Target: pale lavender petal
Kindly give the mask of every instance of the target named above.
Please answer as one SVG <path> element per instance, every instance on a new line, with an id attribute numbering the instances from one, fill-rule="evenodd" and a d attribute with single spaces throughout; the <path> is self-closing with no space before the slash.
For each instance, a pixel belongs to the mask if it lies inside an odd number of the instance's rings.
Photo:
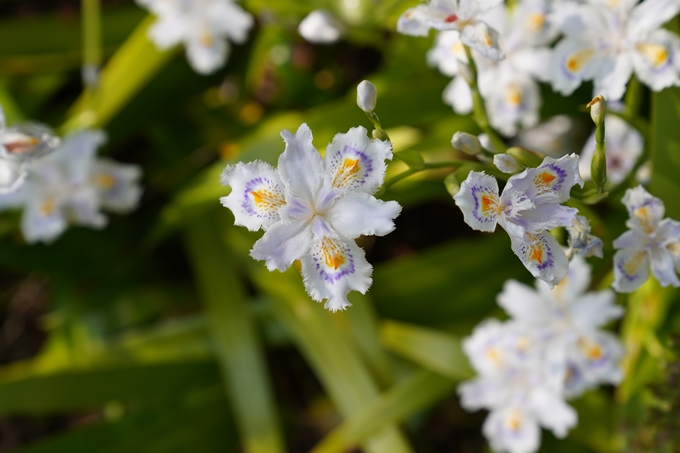
<path id="1" fill-rule="evenodd" d="M 395 201 L 384 202 L 364 193 L 350 193 L 336 200 L 331 209 L 327 212 L 326 217 L 332 226 L 340 235 L 352 239 L 362 235 L 372 235 L 383 236 L 395 230 L 394 221 L 401 211 L 401 206 Z"/>
<path id="2" fill-rule="evenodd" d="M 641 186 L 638 186 L 627 190 L 622 200 L 628 211 L 630 218 L 627 224 L 631 229 L 638 229 L 647 234 L 653 234 L 664 215 L 665 209 L 663 202 L 650 194 Z"/>
<path id="3" fill-rule="evenodd" d="M 524 238 L 519 238 L 511 235 L 512 250 L 520 259 L 527 269 L 531 272 L 533 276 L 546 282 L 551 287 L 559 283 L 566 274 L 569 263 L 567 258 L 561 247 L 553 237 L 547 231 L 535 234 L 527 233 Z"/>
<path id="4" fill-rule="evenodd" d="M 484 173 L 472 171 L 467 178 L 461 185 L 460 191 L 453 197 L 457 205 L 463 213 L 465 222 L 474 229 L 489 232 L 494 232 L 501 209 L 500 199 L 498 193 L 498 185 L 495 178 Z"/>
<path id="5" fill-rule="evenodd" d="M 318 302 L 327 299 L 324 307 L 332 311 L 344 310 L 351 305 L 347 299 L 348 292 L 355 290 L 363 294 L 370 288 L 372 268 L 365 258 L 363 250 L 356 245 L 353 240 L 327 236 L 318 238 L 312 243 L 311 250 L 302 259 L 302 271 L 305 287 L 312 299 Z"/>
<path id="6" fill-rule="evenodd" d="M 651 251 L 651 269 L 652 273 L 663 287 L 669 286 L 680 287 L 680 280 L 676 274 L 673 257 L 671 253 L 665 248 L 654 247 Z"/>
<path id="7" fill-rule="evenodd" d="M 266 260 L 267 267 L 270 271 L 275 270 L 284 271 L 289 268 L 293 261 L 300 259 L 309 252 L 312 240 L 311 223 L 302 219 L 289 222 L 279 222 L 273 225 L 267 230 L 262 238 L 255 243 L 250 255 L 257 260 Z"/>
<path id="8" fill-rule="evenodd" d="M 631 293 L 641 286 L 647 279 L 649 275 L 649 267 L 650 259 L 647 251 L 638 249 L 624 249 L 618 251 L 614 256 L 614 276 L 615 280 L 612 286 L 617 292 L 626 293 Z"/>
<path id="9" fill-rule="evenodd" d="M 286 144 L 285 150 L 279 158 L 278 167 L 281 178 L 285 186 L 293 195 L 306 201 L 313 206 L 317 196 L 324 184 L 326 177 L 323 161 L 320 155 L 312 143 L 312 132 L 306 124 L 302 124 L 294 135 L 285 129 L 281 134 Z"/>
<path id="10" fill-rule="evenodd" d="M 541 432 L 538 424 L 535 418 L 531 416 L 519 407 L 504 407 L 506 408 L 492 410 L 485 421 L 483 427 L 483 433 L 488 440 L 493 450 L 498 451 L 517 453 L 532 453 L 538 451 L 540 444 Z"/>

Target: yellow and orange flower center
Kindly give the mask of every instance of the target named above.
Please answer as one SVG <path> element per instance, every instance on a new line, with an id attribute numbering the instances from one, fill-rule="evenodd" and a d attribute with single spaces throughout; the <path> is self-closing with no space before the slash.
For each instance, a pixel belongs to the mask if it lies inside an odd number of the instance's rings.
<path id="1" fill-rule="evenodd" d="M 337 242 L 329 238 L 323 238 L 321 246 L 321 250 L 326 266 L 335 270 L 338 270 L 345 262 L 345 257 L 342 251 L 341 251 Z"/>
<path id="2" fill-rule="evenodd" d="M 581 71 L 585 65 L 592 59 L 594 55 L 594 51 L 591 49 L 583 49 L 575 52 L 567 59 L 566 64 L 567 69 L 571 72 L 576 73 Z"/>
<path id="3" fill-rule="evenodd" d="M 262 188 L 258 190 L 250 192 L 256 205 L 259 209 L 266 210 L 277 209 L 286 204 L 285 200 L 281 194 L 271 191 L 266 188 Z"/>

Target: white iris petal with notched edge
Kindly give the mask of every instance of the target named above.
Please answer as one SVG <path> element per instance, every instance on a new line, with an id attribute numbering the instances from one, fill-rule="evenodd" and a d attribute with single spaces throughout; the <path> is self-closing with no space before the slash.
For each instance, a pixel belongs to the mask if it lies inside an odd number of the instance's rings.
<path id="1" fill-rule="evenodd" d="M 629 213 L 629 219 L 626 224 L 630 229 L 613 241 L 614 248 L 618 250 L 614 256 L 614 275 L 615 279 L 613 286 L 616 291 L 624 293 L 632 292 L 641 286 L 648 278 L 650 267 L 652 273 L 662 286 L 669 286 L 680 287 L 680 280 L 676 274 L 680 269 L 680 222 L 664 217 L 665 207 L 661 200 L 650 195 L 641 185 L 627 190 L 622 200 Z"/>
<path id="2" fill-rule="evenodd" d="M 307 125 L 302 124 L 295 135 L 288 131 L 281 132 L 286 146 L 278 161 L 278 170 L 262 162 L 243 163 L 227 166 L 222 176 L 222 184 L 232 186 L 232 194 L 222 198 L 222 204 L 233 211 L 236 224 L 246 226 L 251 230 L 264 229 L 265 235 L 256 242 L 251 252 L 253 258 L 265 261 L 268 269 L 284 271 L 296 260 L 301 260 L 305 287 L 312 298 L 319 302 L 326 299 L 325 307 L 333 311 L 342 310 L 350 306 L 346 295 L 353 290 L 365 293 L 370 285 L 372 268 L 365 258 L 363 250 L 356 245 L 354 240 L 361 235 L 386 235 L 394 229 L 394 220 L 402 209 L 398 203 L 378 200 L 373 195 L 382 184 L 386 167 L 385 160 L 392 157 L 390 142 L 369 139 L 363 127 L 352 128 L 346 134 L 337 134 L 327 149 L 323 159 L 312 143 L 312 134 Z"/>

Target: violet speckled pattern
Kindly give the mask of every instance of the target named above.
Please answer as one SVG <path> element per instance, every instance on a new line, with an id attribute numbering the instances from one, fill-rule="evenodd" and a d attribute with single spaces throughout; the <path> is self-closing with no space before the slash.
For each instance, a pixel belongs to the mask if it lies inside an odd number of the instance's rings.
<path id="1" fill-rule="evenodd" d="M 492 192 L 486 187 L 476 185 L 469 188 L 474 200 L 474 208 L 472 214 L 479 222 L 496 225 L 498 215 L 496 210 L 492 210 L 491 215 L 479 215 L 480 209 L 480 198 L 485 195 L 493 199 L 498 204 L 500 201 L 497 194 Z"/>
<path id="2" fill-rule="evenodd" d="M 326 264 L 322 248 L 323 248 L 323 243 L 319 242 L 314 248 L 312 252 L 312 258 L 315 264 L 315 268 L 321 278 L 326 282 L 330 284 L 336 283 L 344 277 L 354 274 L 355 270 L 354 262 L 354 258 L 349 247 L 344 244 L 340 241 L 326 238 L 326 240 L 333 241 L 335 247 L 343 247 L 337 250 L 341 252 L 341 255 L 344 261 L 336 270 Z"/>
<path id="3" fill-rule="evenodd" d="M 357 148 L 352 145 L 345 145 L 342 150 L 336 151 L 331 160 L 328 170 L 329 174 L 334 176 L 333 181 L 334 187 L 343 188 L 354 190 L 358 189 L 366 184 L 367 178 L 373 171 L 373 159 Z M 342 180 L 338 181 L 339 173 L 343 167 L 346 158 L 359 159 L 359 172 L 355 175 L 351 176 L 347 175 Z M 337 181 L 340 185 L 336 186 Z"/>
<path id="4" fill-rule="evenodd" d="M 246 183 L 243 192 L 241 207 L 249 214 L 261 218 L 274 219 L 278 219 L 278 209 L 285 204 L 285 199 L 283 191 L 271 180 L 265 177 L 256 177 Z M 256 204 L 252 193 L 264 189 L 272 193 L 276 198 L 277 204 L 273 205 L 267 204 L 274 207 L 271 209 L 263 209 Z"/>

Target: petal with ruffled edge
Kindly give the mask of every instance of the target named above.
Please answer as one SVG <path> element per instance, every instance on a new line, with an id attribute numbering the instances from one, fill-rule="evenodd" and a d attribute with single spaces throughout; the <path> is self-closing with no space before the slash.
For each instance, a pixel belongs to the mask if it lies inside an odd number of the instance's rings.
<path id="1" fill-rule="evenodd" d="M 384 202 L 364 193 L 350 193 L 337 199 L 325 216 L 333 229 L 346 238 L 354 239 L 361 235 L 372 235 L 383 236 L 395 230 L 394 221 L 401 211 L 401 206 L 395 201 Z"/>
<path id="2" fill-rule="evenodd" d="M 100 201 L 99 196 L 95 188 L 90 186 L 85 186 L 72 191 L 68 199 L 64 204 L 64 209 L 68 214 L 69 220 L 74 224 L 86 226 L 93 228 L 100 229 L 104 228 L 108 224 L 108 219 L 100 210 Z"/>
<path id="3" fill-rule="evenodd" d="M 280 209 L 286 205 L 284 189 L 277 170 L 266 162 L 256 161 L 246 164 L 240 162 L 234 165 L 230 165 L 225 168 L 221 176 L 221 183 L 225 186 L 231 186 L 232 191 L 229 195 L 220 199 L 222 204 L 233 212 L 236 225 L 244 226 L 251 231 L 256 231 L 262 228 L 266 230 L 280 219 Z"/>
<path id="4" fill-rule="evenodd" d="M 624 249 L 618 251 L 614 256 L 614 281 L 612 285 L 617 292 L 624 293 L 631 293 L 641 286 L 648 278 L 649 274 L 649 267 L 650 259 L 647 251 L 639 249 Z"/>
<path id="5" fill-rule="evenodd" d="M 65 231 L 67 227 L 67 222 L 62 209 L 62 200 L 53 197 L 32 193 L 24 210 L 21 222 L 21 229 L 24 237 L 27 243 L 34 243 L 38 242 L 51 243 Z"/>
<path id="6" fill-rule="evenodd" d="M 583 258 L 579 256 L 574 256 L 570 262 L 567 272 L 559 284 L 552 288 L 544 282 L 539 280 L 535 282 L 536 290 L 546 299 L 564 305 L 572 303 L 580 299 L 588 288 L 591 280 L 591 268 Z"/>
<path id="7" fill-rule="evenodd" d="M 533 276 L 546 282 L 551 288 L 560 282 L 566 274 L 568 268 L 569 262 L 563 250 L 554 238 L 547 231 L 535 234 L 527 233 L 523 239 L 510 234 L 513 252 L 518 256 L 527 269 Z"/>
<path id="8" fill-rule="evenodd" d="M 271 226 L 265 233 L 262 238 L 255 243 L 250 253 L 253 258 L 257 260 L 265 260 L 267 267 L 270 271 L 275 270 L 284 271 L 289 268 L 293 261 L 300 259 L 309 252 L 310 247 L 312 240 L 312 224 L 307 220 L 294 220 L 286 222 L 280 221 Z"/>
<path id="9" fill-rule="evenodd" d="M 530 404 L 532 409 L 541 425 L 549 429 L 559 438 L 563 438 L 567 435 L 568 431 L 576 425 L 577 421 L 577 413 L 572 407 L 565 403 L 561 397 L 543 388 L 538 388 L 531 391 Z"/>
<path id="10" fill-rule="evenodd" d="M 499 33 L 494 29 L 483 22 L 477 22 L 477 23 L 465 26 L 461 33 L 461 41 L 469 47 L 475 50 L 484 56 L 496 62 L 505 58 L 505 53 L 499 47 L 498 41 L 499 37 Z"/>
<path id="11" fill-rule="evenodd" d="M 499 215 L 502 211 L 502 207 L 498 191 L 498 185 L 495 178 L 482 172 L 471 171 L 467 179 L 461 185 L 461 189 L 453 198 L 463 213 L 465 222 L 472 228 L 480 231 L 493 232 L 498 222 Z"/>
<path id="12" fill-rule="evenodd" d="M 660 91 L 667 87 L 680 84 L 680 61 L 680 37 L 667 30 L 660 29 L 649 33 L 635 43 L 632 58 L 636 73 L 640 80 L 647 85 L 654 91 Z"/>
<path id="13" fill-rule="evenodd" d="M 312 299 L 318 302 L 327 299 L 324 307 L 332 311 L 344 310 L 351 305 L 347 299 L 348 293 L 354 290 L 364 294 L 371 285 L 371 278 L 372 268 L 365 258 L 364 251 L 355 244 L 353 240 L 338 237 L 326 236 L 316 238 L 311 247 L 311 251 L 302 258 L 302 271 L 305 287 Z"/>
<path id="14" fill-rule="evenodd" d="M 483 425 L 483 432 L 494 451 L 505 451 L 513 453 L 532 453 L 538 451 L 540 444 L 541 432 L 536 419 L 528 414 L 519 407 L 502 407 L 504 408 L 492 410 L 486 419 Z"/>
<path id="15" fill-rule="evenodd" d="M 638 186 L 627 190 L 622 200 L 628 211 L 630 218 L 625 225 L 632 229 L 637 229 L 649 235 L 653 234 L 657 228 L 665 213 L 665 208 L 663 202 L 658 198 L 650 195 L 642 186 Z"/>
<path id="16" fill-rule="evenodd" d="M 3 159 L 0 159 L 0 195 L 9 194 L 19 189 L 25 181 L 27 174 L 25 163 L 12 161 Z"/>
<path id="17" fill-rule="evenodd" d="M 547 156 L 537 168 L 529 168 L 526 172 L 510 178 L 504 192 L 511 193 L 517 191 L 524 192 L 537 206 L 543 202 L 553 202 L 562 203 L 570 198 L 570 189 L 577 184 L 583 187 L 583 181 L 580 176 L 578 168 L 579 156 L 572 154 L 556 159 Z"/>
<path id="18" fill-rule="evenodd" d="M 578 209 L 563 206 L 557 203 L 545 203 L 543 204 L 537 204 L 534 209 L 524 210 L 517 219 L 517 223 L 521 225 L 527 232 L 536 233 L 543 231 L 550 230 L 557 227 L 566 227 L 572 225 L 578 214 Z"/>
<path id="19" fill-rule="evenodd" d="M 286 129 L 280 133 L 286 144 L 285 150 L 279 158 L 278 164 L 279 174 L 284 185 L 293 195 L 306 201 L 312 206 L 314 206 L 318 195 L 322 188 L 327 177 L 322 159 L 319 153 L 312 143 L 312 133 L 309 127 L 303 123 L 294 135 Z"/>
<path id="20" fill-rule="evenodd" d="M 507 323 L 502 323 L 495 319 L 488 319 L 476 326 L 471 336 L 464 339 L 462 347 L 472 366 L 479 373 L 486 376 L 498 374 L 505 369 L 512 360 L 509 356 L 509 345 L 508 340 L 510 336 L 510 330 Z"/>
<path id="21" fill-rule="evenodd" d="M 107 138 L 106 133 L 100 130 L 92 129 L 77 131 L 64 139 L 55 153 L 31 165 L 31 170 L 36 171 L 42 171 L 43 169 L 38 170 L 39 166 L 47 170 L 58 168 L 61 173 L 60 177 L 64 179 L 64 183 L 74 186 L 81 185 L 89 185 L 91 182 L 91 177 L 98 149 L 105 143 Z"/>
<path id="22" fill-rule="evenodd" d="M 327 148 L 325 158 L 325 167 L 333 188 L 340 193 L 346 193 L 350 191 L 358 191 L 372 194 L 376 192 L 383 183 L 386 167 L 385 160 L 392 160 L 392 154 L 391 145 L 388 141 L 372 140 L 368 138 L 366 129 L 362 127 L 354 127 L 344 134 L 337 134 Z"/>
<path id="23" fill-rule="evenodd" d="M 575 299 L 571 304 L 569 311 L 574 324 L 578 326 L 583 330 L 593 330 L 621 317 L 624 312 L 624 308 L 615 304 L 616 296 L 614 292 L 610 290 L 604 290 L 602 291 L 587 293 Z"/>
<path id="24" fill-rule="evenodd" d="M 459 75 L 453 78 L 449 84 L 446 87 L 443 93 L 443 99 L 445 103 L 452 106 L 455 112 L 461 115 L 468 115 L 472 110 L 473 106 L 471 90 L 469 86 L 463 77 Z"/>
<path id="25" fill-rule="evenodd" d="M 591 44 L 580 40 L 567 38 L 563 40 L 556 46 L 551 59 L 549 73 L 550 80 L 554 90 L 564 95 L 568 95 L 581 85 L 582 81 L 592 79 L 600 66 L 596 62 L 597 53 Z"/>
<path id="26" fill-rule="evenodd" d="M 104 209 L 121 214 L 127 213 L 135 209 L 138 205 L 143 191 L 139 183 L 142 173 L 141 167 L 137 165 L 122 164 L 109 159 L 101 158 L 95 161 L 93 168 L 92 179 L 98 192 L 101 205 Z"/>

